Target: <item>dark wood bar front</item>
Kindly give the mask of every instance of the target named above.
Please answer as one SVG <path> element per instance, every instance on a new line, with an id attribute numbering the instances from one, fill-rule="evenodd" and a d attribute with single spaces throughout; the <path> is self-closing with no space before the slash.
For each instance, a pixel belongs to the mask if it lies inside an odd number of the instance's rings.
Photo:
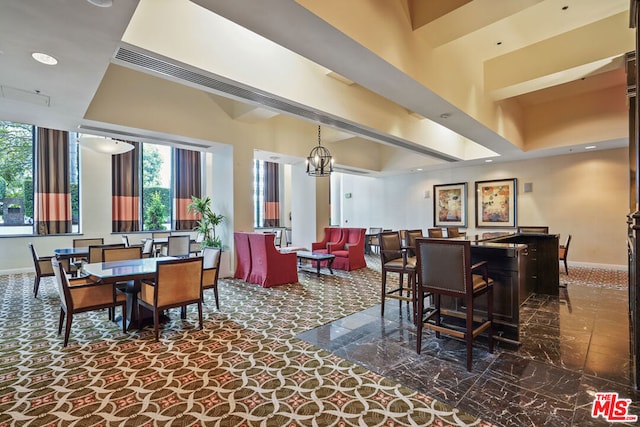
<path id="1" fill-rule="evenodd" d="M 482 236 L 467 236 L 466 238 L 472 241 L 471 247 L 472 263 L 488 261 L 489 274 L 494 280 L 494 337 L 499 340 L 514 345 L 520 344 L 519 325 L 520 321 L 519 310 L 521 305 L 533 292 L 552 295 L 559 295 L 559 283 L 558 236 L 549 234 L 486 233 Z M 443 307 L 457 311 L 464 310 L 458 300 L 451 298 L 443 299 Z M 486 299 L 479 299 L 477 308 L 480 312 L 486 310 Z"/>
<path id="2" fill-rule="evenodd" d="M 559 260 L 558 256 L 559 236 L 555 234 L 516 233 L 498 237 L 490 238 L 484 241 L 507 243 L 511 243 L 526 244 L 529 252 L 529 263 L 527 280 L 531 282 L 531 286 L 536 293 L 559 296 Z"/>

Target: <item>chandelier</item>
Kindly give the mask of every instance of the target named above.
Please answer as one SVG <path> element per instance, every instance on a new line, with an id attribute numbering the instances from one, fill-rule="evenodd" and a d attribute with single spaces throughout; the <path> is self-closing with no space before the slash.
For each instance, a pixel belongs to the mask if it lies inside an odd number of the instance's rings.
<path id="1" fill-rule="evenodd" d="M 134 149 L 134 146 L 126 141 L 109 137 L 89 135 L 81 135 L 78 139 L 80 144 L 96 152 L 113 155 L 125 153 Z"/>
<path id="2" fill-rule="evenodd" d="M 306 161 L 307 175 L 316 177 L 329 176 L 333 171 L 333 165 L 334 161 L 329 150 L 321 145 L 321 127 L 318 125 L 318 145 L 312 149 Z"/>

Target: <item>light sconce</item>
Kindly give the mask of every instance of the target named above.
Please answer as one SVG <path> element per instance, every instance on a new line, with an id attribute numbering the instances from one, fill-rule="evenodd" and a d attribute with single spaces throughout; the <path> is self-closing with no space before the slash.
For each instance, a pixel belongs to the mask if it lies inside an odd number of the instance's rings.
<path id="1" fill-rule="evenodd" d="M 318 177 L 329 176 L 333 171 L 333 165 L 334 161 L 329 150 L 321 145 L 321 127 L 318 125 L 318 145 L 312 149 L 306 161 L 307 175 Z"/>
<path id="2" fill-rule="evenodd" d="M 78 142 L 83 146 L 99 153 L 115 155 L 125 153 L 134 149 L 133 145 L 125 141 L 102 136 L 86 135 L 82 135 L 78 138 Z"/>

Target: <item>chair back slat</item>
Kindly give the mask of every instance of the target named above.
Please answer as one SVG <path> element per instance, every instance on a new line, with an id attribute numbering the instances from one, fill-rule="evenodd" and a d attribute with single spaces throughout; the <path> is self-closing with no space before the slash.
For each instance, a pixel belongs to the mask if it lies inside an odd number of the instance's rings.
<path id="1" fill-rule="evenodd" d="M 167 256 L 184 257 L 188 257 L 190 253 L 190 235 L 173 235 L 168 237 Z"/>
<path id="2" fill-rule="evenodd" d="M 174 260 L 162 261 L 157 263 L 155 305 L 159 307 L 176 304 L 185 301 L 192 301 L 200 299 L 202 295 L 202 271 L 203 257 L 194 257 Z"/>
<path id="3" fill-rule="evenodd" d="M 150 238 L 145 240 L 144 245 L 142 251 L 143 256 L 147 257 L 151 256 L 151 255 L 153 251 L 153 247 L 154 241 Z"/>
<path id="4" fill-rule="evenodd" d="M 416 240 L 423 237 L 423 234 L 421 229 L 417 229 L 413 230 L 406 230 L 406 232 L 407 246 L 411 248 L 408 253 L 409 256 L 412 257 L 416 256 L 416 252 L 415 250 L 416 244 Z"/>
<path id="5" fill-rule="evenodd" d="M 154 239 L 167 238 L 171 236 L 171 232 L 166 231 L 164 232 L 152 232 L 152 239 Z"/>
<path id="6" fill-rule="evenodd" d="M 113 248 L 107 248 L 103 249 L 102 254 L 103 257 L 102 262 L 108 262 L 125 260 L 138 259 L 142 258 L 142 248 L 138 246 L 133 247 Z"/>
<path id="7" fill-rule="evenodd" d="M 204 247 L 203 250 L 203 269 L 209 269 L 216 268 L 219 264 L 220 248 Z"/>
<path id="8" fill-rule="evenodd" d="M 124 248 L 124 244 L 120 243 L 121 244 L 93 245 L 89 246 L 89 250 L 88 263 L 96 263 L 103 262 L 103 250 L 109 248 Z"/>
<path id="9" fill-rule="evenodd" d="M 35 248 L 33 244 L 32 243 L 28 243 L 33 260 L 35 269 L 36 269 L 36 274 L 40 275 L 41 274 L 41 270 L 38 256 Z"/>
<path id="10" fill-rule="evenodd" d="M 61 305 L 64 307 L 65 311 L 69 310 L 73 310 L 73 305 L 69 288 L 69 282 L 62 264 L 56 259 L 52 258 L 51 262 L 55 277 Z"/>
<path id="11" fill-rule="evenodd" d="M 204 246 L 202 255 L 203 257 L 203 272 L 202 283 L 203 289 L 213 287 L 217 287 L 221 255 L 221 251 L 219 248 L 205 247 Z M 219 303 L 217 300 L 217 288 L 216 290 L 216 304 L 218 307 Z"/>
<path id="12" fill-rule="evenodd" d="M 440 241 L 435 242 L 427 239 L 417 239 L 418 260 L 420 283 L 429 289 L 446 290 L 453 293 L 457 293 L 464 296 L 468 290 L 467 269 L 470 268 L 470 261 L 466 259 L 465 244 L 470 242 L 458 241 L 460 242 Z"/>
<path id="13" fill-rule="evenodd" d="M 94 245 L 100 245 L 104 244 L 104 239 L 102 238 L 80 238 L 78 239 L 73 239 L 73 246 L 74 248 L 83 247 L 88 247 Z"/>
<path id="14" fill-rule="evenodd" d="M 395 231 L 396 232 L 384 232 L 379 234 L 380 242 L 380 249 L 381 261 L 383 264 L 398 258 L 402 258 L 401 247 L 401 242 L 399 232 Z"/>
<path id="15" fill-rule="evenodd" d="M 433 238 L 442 238 L 443 236 L 443 232 L 442 228 L 429 228 L 428 231 L 428 237 Z"/>

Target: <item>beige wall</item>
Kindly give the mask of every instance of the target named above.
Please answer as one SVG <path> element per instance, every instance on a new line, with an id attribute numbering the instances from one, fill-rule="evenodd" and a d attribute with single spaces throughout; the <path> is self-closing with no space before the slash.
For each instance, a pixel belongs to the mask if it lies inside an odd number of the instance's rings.
<path id="1" fill-rule="evenodd" d="M 476 234 L 491 230 L 475 228 L 475 205 L 474 182 L 480 180 L 518 178 L 517 222 L 521 225 L 549 225 L 550 232 L 561 234 L 561 241 L 569 234 L 573 236 L 569 260 L 575 262 L 625 266 L 627 257 L 625 216 L 628 212 L 628 156 L 626 148 L 612 150 L 596 151 L 531 160 L 451 169 L 419 174 L 412 174 L 373 180 L 381 182 L 383 203 L 375 203 L 375 208 L 381 211 L 373 218 L 376 224 L 362 224 L 366 226 L 380 226 L 393 229 L 418 228 L 426 229 L 433 226 L 433 185 L 466 182 L 468 187 L 468 234 Z M 342 199 L 343 211 L 356 212 L 359 208 L 348 204 L 358 203 L 361 198 Z M 523 193 L 524 183 L 533 183 L 533 192 Z M 362 192 L 357 188 L 349 187 L 356 194 Z M 427 190 L 431 193 L 429 198 L 424 198 Z"/>

